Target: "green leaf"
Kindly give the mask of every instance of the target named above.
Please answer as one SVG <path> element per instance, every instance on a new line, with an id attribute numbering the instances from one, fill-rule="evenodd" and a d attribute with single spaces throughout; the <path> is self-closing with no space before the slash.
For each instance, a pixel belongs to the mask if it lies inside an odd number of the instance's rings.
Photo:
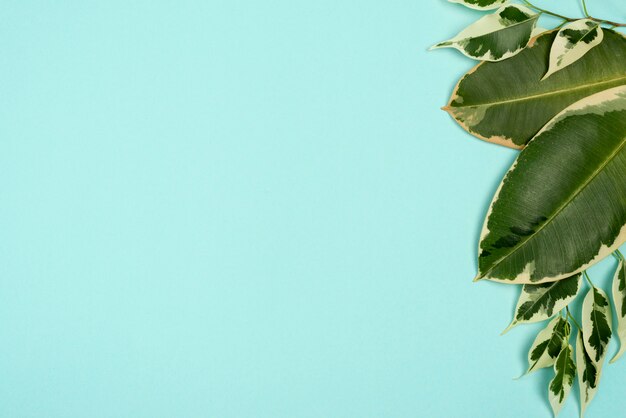
<path id="1" fill-rule="evenodd" d="M 554 364 L 555 377 L 549 382 L 549 400 L 555 417 L 558 414 L 571 390 L 573 384 L 576 368 L 573 357 L 573 347 L 568 343 L 566 343 L 557 358 Z"/>
<path id="2" fill-rule="evenodd" d="M 552 45 L 550 55 L 550 65 L 548 71 L 543 78 L 544 79 L 580 59 L 594 47 L 600 44 L 603 39 L 603 31 L 599 23 L 588 19 L 582 19 L 567 24 L 560 29 Z"/>
<path id="3" fill-rule="evenodd" d="M 578 273 L 609 255 L 626 240 L 626 138 L 626 85 L 592 95 L 570 106 L 549 122 L 518 156 L 496 193 L 486 218 L 481 236 L 477 280 L 482 278 L 510 283 L 540 283 L 560 280 Z"/>
<path id="4" fill-rule="evenodd" d="M 586 409 L 596 394 L 601 373 L 601 368 L 592 361 L 584 346 L 582 332 L 577 332 L 576 345 L 576 362 L 580 395 L 581 407 L 581 417 L 583 416 Z"/>
<path id="5" fill-rule="evenodd" d="M 585 348 L 594 364 L 601 366 L 603 362 L 612 333 L 612 317 L 610 303 L 608 297 L 604 291 L 596 287 L 592 287 L 584 299 L 582 307 L 582 329 Z"/>
<path id="6" fill-rule="evenodd" d="M 581 274 L 576 275 L 559 281 L 535 285 L 529 284 L 522 286 L 522 290 L 518 301 L 514 318 L 505 332 L 520 323 L 530 323 L 542 321 L 550 318 L 556 313 L 567 306 L 576 296 L 579 290 L 582 279 Z"/>
<path id="7" fill-rule="evenodd" d="M 580 59 L 540 83 L 548 68 L 550 48 L 558 32 L 553 31 L 540 35 L 526 48 L 516 56 L 499 63 L 483 63 L 468 72 L 457 85 L 448 105 L 444 108 L 462 127 L 475 136 L 484 140 L 514 148 L 522 148 L 547 122 L 564 109 L 575 102 L 597 92 L 613 87 L 626 84 L 626 39 L 620 34 L 611 30 L 604 30 L 604 40 Z"/>
<path id="8" fill-rule="evenodd" d="M 510 5 L 502 7 L 492 14 L 485 16 L 474 23 L 449 40 L 437 44 L 430 49 L 449 47 L 457 49 L 470 58 L 487 61 L 500 61 L 519 53 L 529 42 L 539 16 L 531 10 L 523 6 L 517 5 Z"/>
<path id="9" fill-rule="evenodd" d="M 544 329 L 540 331 L 532 344 L 528 354 L 528 362 L 529 366 L 526 374 L 539 369 L 552 366 L 563 347 L 568 341 L 571 329 L 569 323 L 566 319 L 559 315 L 554 318 Z"/>
<path id="10" fill-rule="evenodd" d="M 622 356 L 626 350 L 626 265 L 623 259 L 620 258 L 612 283 L 612 291 L 617 319 L 617 333 L 620 343 L 620 348 L 617 354 L 611 359 L 610 363 L 614 362 Z"/>
<path id="11" fill-rule="evenodd" d="M 497 8 L 509 2 L 509 0 L 449 0 L 450 2 L 464 5 L 467 7 L 478 10 L 488 10 Z"/>

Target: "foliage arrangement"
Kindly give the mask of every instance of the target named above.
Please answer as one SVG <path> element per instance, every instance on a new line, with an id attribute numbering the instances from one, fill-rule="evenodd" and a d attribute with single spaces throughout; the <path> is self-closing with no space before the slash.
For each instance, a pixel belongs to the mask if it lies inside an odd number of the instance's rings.
<path id="1" fill-rule="evenodd" d="M 552 366 L 555 374 L 547 389 L 552 411 L 557 415 L 571 391 L 576 375 L 579 382 L 581 417 L 597 392 L 609 342 L 615 330 L 621 346 L 611 363 L 626 353 L 626 261 L 617 248 L 626 241 L 626 38 L 615 30 L 625 24 L 591 16 L 583 0 L 581 18 L 569 17 L 540 8 L 525 0 L 517 4 L 504 0 L 449 0 L 487 14 L 449 40 L 437 44 L 432 48 L 454 48 L 470 58 L 482 61 L 459 81 L 445 110 L 469 133 L 483 140 L 521 150 L 496 192 L 485 219 L 479 245 L 477 280 L 488 280 L 521 285 L 521 292 L 512 322 L 505 332 L 518 324 L 548 321 L 535 339 L 528 353 L 528 373 Z M 594 284 L 585 270 L 610 254 L 618 259 L 610 296 Z M 563 20 L 559 26 L 551 30 L 539 29 L 536 24 L 543 14 Z M 568 307 L 584 287 L 586 291 L 583 301 L 581 318 L 577 320 Z M 617 320 L 613 325 L 613 311 Z"/>

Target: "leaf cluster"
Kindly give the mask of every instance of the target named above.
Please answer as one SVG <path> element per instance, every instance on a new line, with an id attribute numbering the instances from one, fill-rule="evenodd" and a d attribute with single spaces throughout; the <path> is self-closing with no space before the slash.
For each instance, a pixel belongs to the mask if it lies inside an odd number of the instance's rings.
<path id="1" fill-rule="evenodd" d="M 520 324 L 548 321 L 546 326 L 539 332 L 529 350 L 527 374 L 551 366 L 555 374 L 548 386 L 548 396 L 554 415 L 558 414 L 567 398 L 578 375 L 581 417 L 597 392 L 609 343 L 614 331 L 622 344 L 612 363 L 626 353 L 626 263 L 618 248 L 626 241 L 626 72 L 626 38 L 615 29 L 626 25 L 589 15 L 586 3 L 582 0 L 584 16 L 572 18 L 540 8 L 526 0 L 516 4 L 508 0 L 449 0 L 486 14 L 452 38 L 437 44 L 432 49 L 453 48 L 480 62 L 459 81 L 445 110 L 469 133 L 483 140 L 521 150 L 517 158 L 502 180 L 486 215 L 480 239 L 476 280 L 488 280 L 522 286 L 513 319 L 505 332 Z M 618 259 L 610 295 L 592 283 L 586 270 L 611 254 Z M 580 319 L 576 319 L 568 307 L 581 292 L 587 281 Z M 563 19 L 558 27 L 548 30 L 537 27 L 542 14 Z M 614 312 L 618 323 L 612 324 Z M 571 343 L 573 328 L 575 344 Z"/>

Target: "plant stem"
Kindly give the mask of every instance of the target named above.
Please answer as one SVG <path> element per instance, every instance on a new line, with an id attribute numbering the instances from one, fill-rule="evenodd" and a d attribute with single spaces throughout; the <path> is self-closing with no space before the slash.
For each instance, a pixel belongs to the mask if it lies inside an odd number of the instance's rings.
<path id="1" fill-rule="evenodd" d="M 536 6 L 527 0 L 522 1 L 529 7 L 541 13 L 560 18 L 568 22 L 572 22 L 578 20 L 578 18 L 573 18 L 569 17 L 556 13 L 547 10 Z M 601 19 L 590 16 L 587 12 L 585 1 L 583 0 L 583 5 L 585 12 L 587 18 L 601 24 L 605 24 L 610 25 L 614 27 L 626 27 L 626 23 L 621 23 L 608 20 L 604 19 Z"/>
<path id="2" fill-rule="evenodd" d="M 582 330 L 582 328 L 578 323 L 569 310 L 569 307 L 566 307 L 567 316 L 571 319 L 576 327 L 580 330 Z"/>
<path id="3" fill-rule="evenodd" d="M 586 4 L 586 0 L 582 0 L 582 5 L 584 13 L 586 17 L 590 17 L 589 13 L 588 12 Z"/>
<path id="4" fill-rule="evenodd" d="M 595 287 L 592 282 L 586 271 L 584 271 L 583 274 L 589 284 L 592 288 L 596 288 Z"/>

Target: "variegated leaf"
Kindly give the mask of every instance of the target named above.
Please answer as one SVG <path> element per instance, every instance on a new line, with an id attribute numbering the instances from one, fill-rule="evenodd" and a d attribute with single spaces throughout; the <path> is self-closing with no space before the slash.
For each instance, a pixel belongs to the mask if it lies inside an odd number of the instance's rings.
<path id="1" fill-rule="evenodd" d="M 549 401 L 555 416 L 558 414 L 571 390 L 573 383 L 576 370 L 573 355 L 573 347 L 568 343 L 566 343 L 557 358 L 554 364 L 555 377 L 549 382 Z"/>
<path id="2" fill-rule="evenodd" d="M 585 348 L 594 364 L 601 366 L 603 362 L 612 333 L 612 316 L 610 304 L 608 297 L 604 291 L 596 287 L 592 287 L 585 297 L 582 307 L 582 329 Z"/>
<path id="3" fill-rule="evenodd" d="M 578 330 L 576 341 L 576 360 L 581 406 L 581 417 L 583 416 L 586 409 L 594 397 L 597 391 L 601 373 L 601 369 L 599 365 L 594 364 L 587 352 L 584 345 L 582 332 Z"/>
<path id="4" fill-rule="evenodd" d="M 590 96 L 568 107 L 545 126 L 519 155 L 498 189 L 487 215 L 481 236 L 477 279 L 487 279 L 513 283 L 544 283 L 564 279 L 582 271 L 609 255 L 626 240 L 626 178 L 623 174 L 626 170 L 626 86 L 620 86 Z"/>
<path id="5" fill-rule="evenodd" d="M 626 264 L 623 259 L 620 258 L 612 283 L 612 293 L 617 319 L 617 333 L 620 343 L 620 348 L 617 354 L 612 358 L 611 363 L 615 362 L 618 359 L 626 352 Z"/>
<path id="6" fill-rule="evenodd" d="M 568 305 L 576 296 L 579 290 L 582 279 L 582 274 L 576 275 L 559 281 L 535 285 L 529 284 L 522 286 L 522 290 L 518 301 L 514 318 L 508 327 L 505 332 L 520 323 L 530 323 L 542 321 L 550 318 Z"/>
<path id="7" fill-rule="evenodd" d="M 444 109 L 468 132 L 483 140 L 514 148 L 522 148 L 553 117 L 571 104 L 586 97 L 609 88 L 626 84 L 626 37 L 612 30 L 604 29 L 604 41 L 577 61 L 540 83 L 539 81 L 547 71 L 550 48 L 558 32 L 553 31 L 542 34 L 530 42 L 529 46 L 513 57 L 498 63 L 481 63 L 466 74 L 457 85 L 448 104 Z"/>
<path id="8" fill-rule="evenodd" d="M 450 2 L 464 5 L 467 7 L 477 10 L 488 10 L 497 8 L 505 4 L 509 3 L 509 0 L 449 0 Z"/>
<path id="9" fill-rule="evenodd" d="M 432 49 L 448 47 L 454 48 L 471 58 L 486 61 L 501 61 L 518 53 L 528 44 L 539 15 L 524 6 L 516 5 L 501 6 L 494 14 L 485 16 L 474 23 L 449 40 L 436 44 Z"/>
<path id="10" fill-rule="evenodd" d="M 569 339 L 571 327 L 568 321 L 560 315 L 551 320 L 543 330 L 541 330 L 535 339 L 528 353 L 528 362 L 529 366 L 526 374 L 541 368 L 552 366 L 562 349 Z"/>
<path id="11" fill-rule="evenodd" d="M 567 24 L 560 29 L 551 47 L 549 68 L 542 80 L 571 64 L 582 57 L 594 47 L 600 44 L 603 38 L 603 32 L 599 23 L 589 19 L 582 19 Z"/>

